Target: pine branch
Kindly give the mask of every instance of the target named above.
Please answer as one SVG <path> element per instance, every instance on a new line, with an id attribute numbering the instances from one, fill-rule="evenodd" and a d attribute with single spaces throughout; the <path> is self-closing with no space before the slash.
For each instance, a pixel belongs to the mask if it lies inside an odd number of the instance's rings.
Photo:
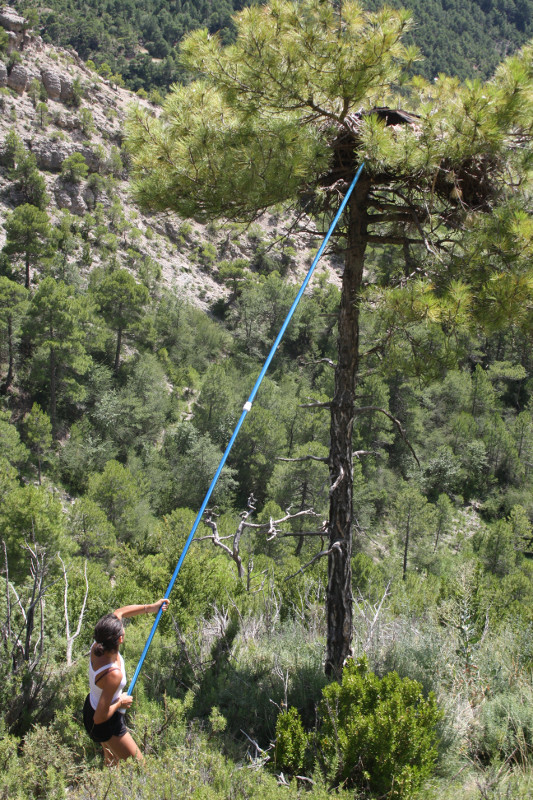
<path id="1" fill-rule="evenodd" d="M 295 463 L 293 462 L 317 461 L 315 462 L 329 463 L 329 457 L 319 457 L 311 455 L 306 455 L 299 457 L 295 458 L 281 457 L 276 457 L 277 462 L 278 461 Z"/>

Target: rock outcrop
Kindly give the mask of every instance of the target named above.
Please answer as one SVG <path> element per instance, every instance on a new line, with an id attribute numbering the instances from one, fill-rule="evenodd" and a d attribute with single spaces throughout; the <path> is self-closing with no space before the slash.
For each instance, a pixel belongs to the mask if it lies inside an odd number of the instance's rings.
<path id="1" fill-rule="evenodd" d="M 58 100 L 61 95 L 61 79 L 59 74 L 49 69 L 43 69 L 41 72 L 41 79 L 49 98 L 53 100 Z"/>
<path id="2" fill-rule="evenodd" d="M 5 6 L 0 9 L 0 27 L 2 27 L 8 32 L 8 41 L 7 50 L 9 54 L 14 50 L 21 50 L 31 41 L 32 37 L 26 32 L 27 22 L 25 18 L 19 14 L 12 8 Z"/>
<path id="3" fill-rule="evenodd" d="M 74 96 L 74 82 L 70 77 L 62 75 L 60 78 L 60 100 L 65 103 L 70 103 Z"/>
<path id="4" fill-rule="evenodd" d="M 76 151 L 84 157 L 90 172 L 97 172 L 101 167 L 102 158 L 100 153 L 97 152 L 89 146 L 71 142 L 61 141 L 53 141 L 47 137 L 39 138 L 34 138 L 26 144 L 35 156 L 38 168 L 51 172 L 60 172 L 63 162 Z"/>
<path id="5" fill-rule="evenodd" d="M 0 26 L 4 27 L 7 31 L 11 31 L 15 33 L 23 33 L 26 23 L 25 18 L 21 16 L 12 8 L 5 6 L 0 9 Z"/>
<path id="6" fill-rule="evenodd" d="M 89 209 L 94 207 L 96 201 L 93 191 L 85 184 L 68 182 L 59 177 L 54 186 L 54 198 L 58 208 L 65 209 L 77 216 L 83 216 Z"/>
<path id="7" fill-rule="evenodd" d="M 6 87 L 7 85 L 7 69 L 4 63 L 0 61 L 0 88 Z"/>
<path id="8" fill-rule="evenodd" d="M 22 64 L 15 64 L 13 67 L 7 78 L 7 85 L 20 95 L 24 93 L 29 83 L 30 78 L 28 70 Z"/>

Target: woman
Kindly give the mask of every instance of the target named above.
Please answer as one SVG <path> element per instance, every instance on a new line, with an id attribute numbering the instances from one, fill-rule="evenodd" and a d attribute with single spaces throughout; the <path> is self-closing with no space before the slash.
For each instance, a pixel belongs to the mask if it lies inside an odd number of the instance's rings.
<path id="1" fill-rule="evenodd" d="M 124 720 L 125 711 L 132 705 L 132 697 L 123 691 L 126 684 L 124 661 L 118 649 L 124 640 L 124 628 L 121 620 L 142 614 L 157 613 L 160 607 L 165 611 L 169 605 L 169 599 L 160 599 L 156 603 L 145 605 L 132 605 L 121 608 L 101 618 L 96 625 L 89 661 L 89 676 L 90 692 L 85 701 L 83 717 L 86 730 L 92 740 L 102 744 L 106 766 L 111 766 L 131 756 L 139 760 L 144 758 L 125 725 Z"/>

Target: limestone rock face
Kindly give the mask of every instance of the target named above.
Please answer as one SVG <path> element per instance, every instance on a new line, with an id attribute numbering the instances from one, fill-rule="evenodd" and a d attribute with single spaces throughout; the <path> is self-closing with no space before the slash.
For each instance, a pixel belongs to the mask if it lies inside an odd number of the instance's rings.
<path id="1" fill-rule="evenodd" d="M 0 61 L 0 87 L 6 87 L 7 85 L 7 69 L 4 63 Z"/>
<path id="2" fill-rule="evenodd" d="M 38 167 L 47 171 L 54 172 L 60 172 L 63 161 L 74 152 L 75 148 L 71 143 L 63 142 L 53 142 L 49 140 L 43 139 L 32 144 L 32 153 L 35 155 Z"/>
<path id="3" fill-rule="evenodd" d="M 49 69 L 43 69 L 41 72 L 41 78 L 49 98 L 53 100 L 58 100 L 61 95 L 61 79 L 59 74 Z"/>
<path id="4" fill-rule="evenodd" d="M 73 214 L 81 216 L 87 213 L 88 207 L 83 195 L 83 185 L 68 183 L 59 178 L 54 187 L 54 196 L 57 206 L 63 209 L 67 209 Z"/>
<path id="5" fill-rule="evenodd" d="M 23 94 L 29 82 L 29 75 L 28 70 L 23 66 L 17 63 L 13 68 L 9 74 L 7 80 L 7 85 L 19 94 Z"/>
<path id="6" fill-rule="evenodd" d="M 20 16 L 14 9 L 5 6 L 0 9 L 0 26 L 4 27 L 8 31 L 18 33 L 23 31 L 26 21 L 24 17 Z"/>
<path id="7" fill-rule="evenodd" d="M 68 103 L 72 99 L 73 95 L 73 81 L 70 77 L 61 75 L 60 80 L 60 101 Z"/>

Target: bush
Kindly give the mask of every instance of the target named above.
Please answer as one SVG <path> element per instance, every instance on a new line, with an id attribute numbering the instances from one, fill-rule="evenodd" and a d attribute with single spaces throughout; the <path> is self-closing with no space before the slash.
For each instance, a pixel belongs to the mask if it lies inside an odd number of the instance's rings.
<path id="1" fill-rule="evenodd" d="M 294 775 L 301 771 L 304 761 L 307 744 L 307 736 L 304 730 L 302 722 L 297 710 L 292 707 L 280 714 L 277 719 L 276 728 L 275 760 L 276 768 L 284 770 Z"/>
<path id="2" fill-rule="evenodd" d="M 487 701 L 482 707 L 472 738 L 472 747 L 476 756 L 485 761 L 491 761 L 503 759 L 508 759 L 524 764 L 530 760 L 533 753 L 533 709 L 531 694 L 529 690 L 527 696 L 517 693 L 499 695 Z"/>
<path id="3" fill-rule="evenodd" d="M 66 181 L 74 183 L 79 183 L 87 177 L 88 171 L 88 166 L 84 157 L 81 153 L 73 153 L 64 160 L 61 167 L 61 175 Z"/>
<path id="4" fill-rule="evenodd" d="M 343 671 L 342 684 L 332 683 L 324 689 L 322 702 L 319 707 L 320 719 L 316 742 L 324 770 L 332 783 L 355 787 L 365 793 L 388 798 L 411 798 L 425 780 L 431 775 L 437 754 L 435 727 L 441 716 L 433 694 L 424 699 L 420 684 L 407 678 L 402 679 L 393 671 L 381 679 L 369 671 L 366 657 L 357 663 L 350 661 Z"/>

